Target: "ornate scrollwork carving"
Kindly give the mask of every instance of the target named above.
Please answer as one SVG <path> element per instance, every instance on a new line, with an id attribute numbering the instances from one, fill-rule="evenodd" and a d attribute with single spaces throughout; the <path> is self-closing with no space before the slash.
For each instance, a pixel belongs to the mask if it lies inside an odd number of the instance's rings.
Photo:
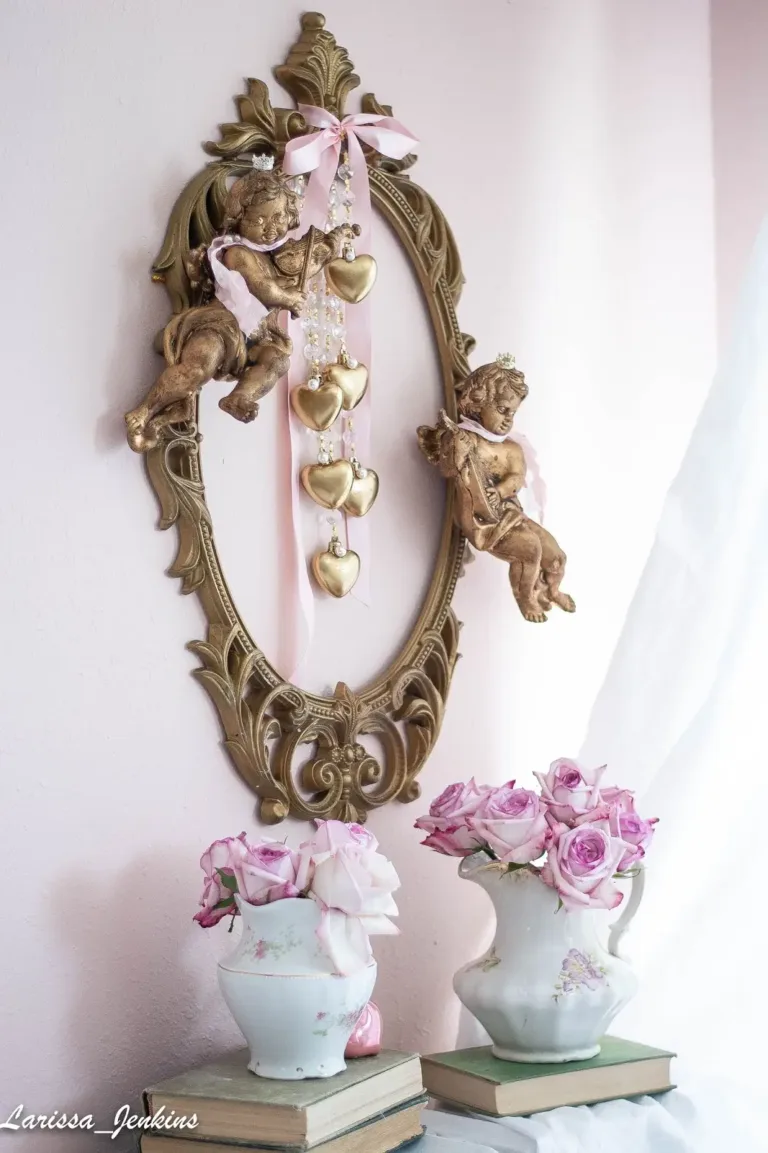
<path id="1" fill-rule="evenodd" d="M 418 773 L 438 738 L 457 654 L 459 625 L 450 607 L 464 552 L 464 541 L 453 523 L 450 499 L 445 515 L 438 561 L 414 632 L 384 674 L 359 693 L 340 683 L 332 698 L 318 697 L 282 680 L 251 637 L 234 604 L 218 557 L 200 469 L 196 411 L 169 429 L 167 439 L 146 455 L 148 472 L 161 504 L 161 529 L 177 524 L 179 545 L 170 575 L 181 578 L 183 593 L 197 592 L 209 623 L 207 639 L 188 645 L 201 662 L 194 674 L 206 688 L 219 713 L 227 749 L 240 775 L 258 796 L 261 820 L 277 823 L 289 815 L 363 821 L 368 811 L 392 800 L 410 801 L 419 797 Z M 250 168 L 247 154 L 267 145 L 281 156 L 287 140 L 307 130 L 304 120 L 295 109 L 274 108 L 262 81 L 249 79 L 246 94 L 235 98 L 240 119 L 220 126 L 221 140 L 204 145 L 213 160 L 187 185 L 173 208 L 164 242 L 153 268 L 153 278 L 166 285 L 175 313 L 196 302 L 196 288 L 189 254 L 212 239 L 221 223 L 227 182 Z M 436 203 L 405 173 L 415 157 L 394 162 L 373 154 L 368 156 L 373 201 L 395 230 L 412 262 L 427 301 L 439 348 L 447 412 L 455 416 L 455 387 L 468 373 L 467 355 L 474 342 L 460 331 L 454 309 L 464 280 L 452 232 Z M 347 53 L 325 29 L 324 16 L 310 12 L 302 17 L 302 34 L 274 75 L 297 102 L 323 106 L 342 117 L 348 92 L 360 83 Z M 362 98 L 365 111 L 391 112 L 370 95 Z"/>

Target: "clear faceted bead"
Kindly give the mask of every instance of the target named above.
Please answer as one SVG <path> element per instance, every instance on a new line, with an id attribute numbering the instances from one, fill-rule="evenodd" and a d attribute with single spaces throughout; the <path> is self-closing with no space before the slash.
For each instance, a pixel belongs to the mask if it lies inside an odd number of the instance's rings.
<path id="1" fill-rule="evenodd" d="M 322 465 L 326 465 L 330 463 L 331 459 L 329 452 L 326 450 L 321 450 L 318 454 L 318 462 Z"/>
<path id="2" fill-rule="evenodd" d="M 309 343 L 304 347 L 303 354 L 308 361 L 312 361 L 317 358 L 318 348 L 318 343 Z"/>
<path id="3" fill-rule="evenodd" d="M 338 175 L 342 180 L 351 179 L 354 174 L 353 170 L 349 164 L 345 162 L 340 165 L 338 169 Z"/>
<path id="4" fill-rule="evenodd" d="M 342 194 L 341 201 L 344 206 L 352 206 L 355 202 L 355 196 L 351 190 L 345 189 Z"/>

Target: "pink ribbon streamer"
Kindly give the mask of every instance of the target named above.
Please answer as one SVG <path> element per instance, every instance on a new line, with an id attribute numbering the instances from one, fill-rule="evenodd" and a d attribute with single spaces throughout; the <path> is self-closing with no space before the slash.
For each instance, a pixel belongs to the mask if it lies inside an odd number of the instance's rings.
<path id="1" fill-rule="evenodd" d="M 329 193 L 334 181 L 345 139 L 352 173 L 350 183 L 355 205 L 354 217 L 361 230 L 357 245 L 361 252 L 370 252 L 372 215 L 367 165 L 361 141 L 393 159 L 402 159 L 419 142 L 400 122 L 391 117 L 368 114 L 349 115 L 340 120 L 331 112 L 315 106 L 299 105 L 298 109 L 308 124 L 320 130 L 287 142 L 282 170 L 289 175 L 311 173 L 302 215 L 302 229 L 311 224 L 323 229 L 326 221 Z M 357 455 L 364 467 L 369 466 L 371 415 L 371 324 L 370 301 L 369 297 L 355 305 L 346 305 L 347 344 L 350 354 L 369 368 L 369 384 L 365 397 L 344 422 L 346 427 L 350 418 L 354 421 L 354 441 Z M 347 546 L 359 554 L 361 559 L 361 573 L 351 595 L 367 605 L 370 601 L 370 536 L 367 518 L 347 517 L 346 522 Z"/>
<path id="2" fill-rule="evenodd" d="M 476 434 L 489 442 L 498 443 L 510 441 L 518 444 L 522 449 L 526 466 L 526 486 L 530 491 L 535 506 L 533 512 L 543 526 L 547 495 L 546 484 L 542 476 L 534 447 L 525 435 L 515 430 L 507 434 L 493 434 L 477 421 L 464 417 L 459 423 L 458 427 Z"/>

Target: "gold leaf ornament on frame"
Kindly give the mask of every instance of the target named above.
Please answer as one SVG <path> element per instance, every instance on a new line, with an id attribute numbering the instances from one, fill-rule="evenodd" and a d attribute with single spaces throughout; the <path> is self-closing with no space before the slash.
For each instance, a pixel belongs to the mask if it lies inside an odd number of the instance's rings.
<path id="1" fill-rule="evenodd" d="M 198 405 L 194 399 L 158 432 L 158 442 L 145 456 L 147 472 L 160 502 L 162 530 L 176 525 L 179 547 L 169 574 L 180 579 L 183 593 L 198 595 L 207 620 L 207 637 L 188 646 L 200 661 L 194 672 L 217 708 L 225 746 L 239 774 L 257 796 L 259 819 L 271 824 L 289 817 L 364 821 L 368 812 L 395 800 L 408 803 L 420 795 L 418 775 L 439 734 L 458 650 L 459 626 L 450 604 L 462 566 L 465 544 L 453 520 L 452 495 L 446 501 L 436 565 L 413 630 L 382 674 L 356 691 L 341 682 L 330 697 L 305 691 L 281 677 L 249 632 L 231 596 L 214 540 L 215 530 L 205 496 L 200 457 L 206 450 L 198 428 Z M 204 146 L 212 159 L 182 191 L 172 211 L 163 245 L 153 267 L 153 279 L 165 286 L 175 315 L 201 302 L 189 272 L 193 252 L 217 236 L 232 179 L 252 172 L 251 152 L 272 148 L 278 168 L 286 141 L 307 131 L 297 108 L 273 108 L 264 82 L 250 79 L 247 94 L 237 98 L 238 120 L 221 126 L 221 138 Z M 371 151 L 367 156 L 372 202 L 398 236 L 422 290 L 434 331 L 443 383 L 443 404 L 449 416 L 456 419 L 455 389 L 469 374 L 468 356 L 474 342 L 460 330 L 454 310 L 463 282 L 460 259 L 450 227 L 434 201 L 406 172 L 415 157 L 395 161 Z M 345 49 L 338 45 L 318 12 L 301 17 L 301 35 L 274 75 L 296 102 L 322 106 L 342 118 L 348 92 L 360 84 Z M 370 95 L 362 96 L 363 112 L 390 116 L 393 111 Z M 259 436 L 258 421 L 243 434 Z"/>

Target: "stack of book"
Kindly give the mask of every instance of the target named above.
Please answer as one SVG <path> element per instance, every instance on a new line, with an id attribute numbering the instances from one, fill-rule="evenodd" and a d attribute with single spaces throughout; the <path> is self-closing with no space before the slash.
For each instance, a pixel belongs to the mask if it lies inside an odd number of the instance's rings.
<path id="1" fill-rule="evenodd" d="M 426 1103 L 419 1056 L 390 1050 L 349 1061 L 346 1071 L 322 1080 L 279 1081 L 260 1078 L 247 1070 L 248 1055 L 246 1050 L 204 1065 L 145 1090 L 146 1116 L 163 1119 L 196 1117 L 195 1127 L 166 1128 L 162 1119 L 155 1129 L 143 1132 L 140 1145 L 142 1153 L 236 1153 L 243 1150 L 265 1153 L 389 1153 L 422 1135 L 421 1112 Z"/>
<path id="2" fill-rule="evenodd" d="M 490 1047 L 481 1047 L 431 1055 L 422 1059 L 424 1085 L 430 1095 L 450 1105 L 495 1116 L 525 1115 L 566 1105 L 590 1104 L 620 1098 L 661 1093 L 674 1087 L 670 1078 L 671 1059 L 676 1054 L 607 1035 L 602 1039 L 600 1054 L 590 1060 L 551 1064 L 518 1063 L 494 1058 Z"/>

